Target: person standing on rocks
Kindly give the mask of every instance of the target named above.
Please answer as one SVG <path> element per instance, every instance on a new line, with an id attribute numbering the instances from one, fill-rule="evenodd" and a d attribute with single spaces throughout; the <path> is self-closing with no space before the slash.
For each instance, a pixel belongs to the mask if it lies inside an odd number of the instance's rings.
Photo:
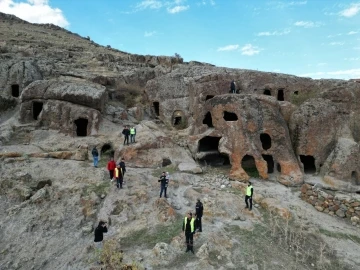
<path id="1" fill-rule="evenodd" d="M 189 211 L 184 219 L 182 229 L 183 233 L 184 231 L 186 242 L 187 248 L 185 252 L 191 251 L 194 255 L 193 244 L 193 236 L 195 233 L 195 218 L 193 217 L 191 212 Z"/>
<path id="2" fill-rule="evenodd" d="M 249 181 L 248 185 L 246 189 L 246 194 L 245 198 L 246 208 L 248 208 L 250 212 L 252 209 L 252 202 L 253 190 L 252 183 Z M 249 204 L 248 202 L 249 200 Z"/>
<path id="3" fill-rule="evenodd" d="M 117 186 L 118 189 L 122 189 L 123 179 L 123 175 L 122 170 L 120 166 L 120 164 L 118 164 L 115 169 L 115 175 Z"/>
<path id="4" fill-rule="evenodd" d="M 232 80 L 230 86 L 230 93 L 236 93 L 236 84 L 234 80 Z"/>
<path id="5" fill-rule="evenodd" d="M 195 207 L 196 213 L 196 226 L 198 231 L 201 232 L 202 232 L 202 221 L 203 209 L 203 205 L 201 201 L 199 200 L 201 199 L 197 199 L 197 202 Z"/>
<path id="6" fill-rule="evenodd" d="M 119 164 L 122 171 L 123 180 L 124 180 L 124 176 L 126 171 L 126 167 L 124 158 L 121 158 L 121 160 Z"/>
<path id="7" fill-rule="evenodd" d="M 129 139 L 130 131 L 128 127 L 129 126 L 125 126 L 122 132 L 122 133 L 124 136 L 124 146 L 126 142 L 128 146 L 129 144 Z"/>
<path id="8" fill-rule="evenodd" d="M 130 130 L 130 141 L 131 143 L 135 143 L 136 129 L 135 127 L 131 127 Z"/>
<path id="9" fill-rule="evenodd" d="M 161 198 L 164 191 L 164 197 L 167 198 L 167 183 L 166 174 L 167 173 L 163 172 L 158 181 L 158 183 L 159 181 L 161 185 L 160 198 Z"/>
<path id="10" fill-rule="evenodd" d="M 114 175 L 114 171 L 116 167 L 116 164 L 113 157 L 111 157 L 107 165 L 107 169 L 109 172 L 110 176 L 110 180 L 113 181 Z"/>
<path id="11" fill-rule="evenodd" d="M 94 240 L 98 255 L 100 255 L 101 249 L 102 251 L 103 241 L 103 233 L 107 233 L 108 231 L 106 224 L 106 222 L 102 221 L 100 221 L 97 227 L 94 232 L 95 236 Z"/>
<path id="12" fill-rule="evenodd" d="M 96 146 L 94 146 L 92 150 L 93 162 L 95 168 L 97 168 L 98 164 L 99 156 L 98 149 L 97 151 Z"/>

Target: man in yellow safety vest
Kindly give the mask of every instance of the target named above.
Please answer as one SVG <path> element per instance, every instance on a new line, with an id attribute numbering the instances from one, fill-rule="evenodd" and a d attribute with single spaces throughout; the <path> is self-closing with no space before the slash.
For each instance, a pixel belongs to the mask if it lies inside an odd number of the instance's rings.
<path id="1" fill-rule="evenodd" d="M 186 241 L 187 247 L 186 252 L 191 251 L 194 255 L 193 244 L 193 236 L 195 233 L 195 218 L 193 217 L 191 212 L 189 211 L 184 219 L 182 230 L 185 234 Z"/>
<path id="2" fill-rule="evenodd" d="M 252 184 L 253 183 L 249 182 L 247 187 L 246 190 L 246 194 L 245 198 L 246 208 L 250 209 L 248 210 L 251 211 L 252 209 L 252 203 L 253 189 Z M 250 204 L 250 205 L 249 207 L 248 200 Z"/>
<path id="3" fill-rule="evenodd" d="M 117 188 L 122 189 L 123 179 L 123 175 L 122 170 L 120 166 L 120 164 L 118 164 L 115 169 L 114 172 L 117 183 Z"/>
<path id="4" fill-rule="evenodd" d="M 135 127 L 131 127 L 130 130 L 130 141 L 131 143 L 135 143 L 135 139 L 136 131 Z"/>

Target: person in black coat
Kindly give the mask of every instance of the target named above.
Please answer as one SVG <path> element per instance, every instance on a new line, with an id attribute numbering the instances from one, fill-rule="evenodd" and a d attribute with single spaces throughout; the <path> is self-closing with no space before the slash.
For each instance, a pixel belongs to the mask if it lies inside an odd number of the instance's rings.
<path id="1" fill-rule="evenodd" d="M 198 231 L 201 232 L 202 232 L 202 221 L 201 221 L 203 213 L 203 205 L 201 201 L 199 200 L 201 199 L 197 199 L 197 202 L 195 207 L 196 213 L 196 226 Z"/>
<path id="2" fill-rule="evenodd" d="M 124 146 L 126 142 L 128 146 L 129 145 L 129 141 L 130 131 L 128 127 L 129 126 L 125 126 L 122 132 L 122 133 L 124 136 Z"/>
<path id="3" fill-rule="evenodd" d="M 108 231 L 106 224 L 106 222 L 102 221 L 100 221 L 97 227 L 94 232 L 95 236 L 94 242 L 97 243 L 101 243 L 103 240 L 103 233 L 107 233 Z"/>
<path id="4" fill-rule="evenodd" d="M 163 191 L 164 193 L 165 198 L 167 198 L 167 193 L 166 195 L 167 190 L 167 186 L 168 182 L 166 177 L 166 173 L 164 172 L 163 172 L 158 181 L 158 182 L 162 183 L 161 184 L 160 199 L 162 196 Z"/>

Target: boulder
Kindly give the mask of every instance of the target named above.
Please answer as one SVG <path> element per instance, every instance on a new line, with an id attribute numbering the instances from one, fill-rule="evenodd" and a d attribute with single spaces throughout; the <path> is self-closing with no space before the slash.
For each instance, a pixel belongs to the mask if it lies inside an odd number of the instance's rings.
<path id="1" fill-rule="evenodd" d="M 202 169 L 194 162 L 183 162 L 178 165 L 178 170 L 181 172 L 186 172 L 198 174 L 202 173 Z"/>

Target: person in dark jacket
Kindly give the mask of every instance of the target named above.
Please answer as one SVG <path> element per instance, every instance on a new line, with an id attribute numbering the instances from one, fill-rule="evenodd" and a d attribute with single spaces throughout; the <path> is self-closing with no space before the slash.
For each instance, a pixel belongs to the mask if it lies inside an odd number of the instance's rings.
<path id="1" fill-rule="evenodd" d="M 92 150 L 92 153 L 94 166 L 96 169 L 98 165 L 98 160 L 99 154 L 97 148 L 96 150 L 96 146 L 94 146 Z"/>
<path id="2" fill-rule="evenodd" d="M 195 233 L 195 218 L 193 217 L 191 212 L 188 212 L 186 217 L 184 219 L 183 223 L 182 230 L 185 234 L 187 248 L 185 252 L 191 251 L 194 255 L 193 244 L 193 236 Z"/>
<path id="3" fill-rule="evenodd" d="M 128 127 L 129 126 L 125 126 L 122 132 L 122 133 L 124 136 L 124 146 L 126 142 L 128 146 L 129 144 L 129 139 L 130 131 Z"/>
<path id="4" fill-rule="evenodd" d="M 121 158 L 121 160 L 119 164 L 122 170 L 122 174 L 124 178 L 124 176 L 126 171 L 126 167 L 124 158 Z"/>
<path id="5" fill-rule="evenodd" d="M 103 234 L 103 233 L 107 233 L 108 231 L 106 224 L 106 222 L 102 221 L 100 221 L 96 229 L 95 230 L 94 234 L 95 236 L 94 241 L 97 246 L 97 248 L 101 249 L 102 248 Z"/>
<path id="6" fill-rule="evenodd" d="M 197 202 L 195 207 L 196 213 L 196 226 L 198 231 L 201 232 L 202 232 L 202 221 L 203 209 L 203 205 L 201 201 L 199 200 L 201 199 L 197 199 Z"/>
<path id="7" fill-rule="evenodd" d="M 160 198 L 162 197 L 162 193 L 164 192 L 164 195 L 166 199 L 167 197 L 167 193 L 166 195 L 167 190 L 167 186 L 168 182 L 167 184 L 166 174 L 167 173 L 163 172 L 158 181 L 158 183 L 159 181 L 161 185 Z"/>
<path id="8" fill-rule="evenodd" d="M 230 93 L 236 93 L 236 84 L 234 80 L 232 80 L 230 86 Z"/>

